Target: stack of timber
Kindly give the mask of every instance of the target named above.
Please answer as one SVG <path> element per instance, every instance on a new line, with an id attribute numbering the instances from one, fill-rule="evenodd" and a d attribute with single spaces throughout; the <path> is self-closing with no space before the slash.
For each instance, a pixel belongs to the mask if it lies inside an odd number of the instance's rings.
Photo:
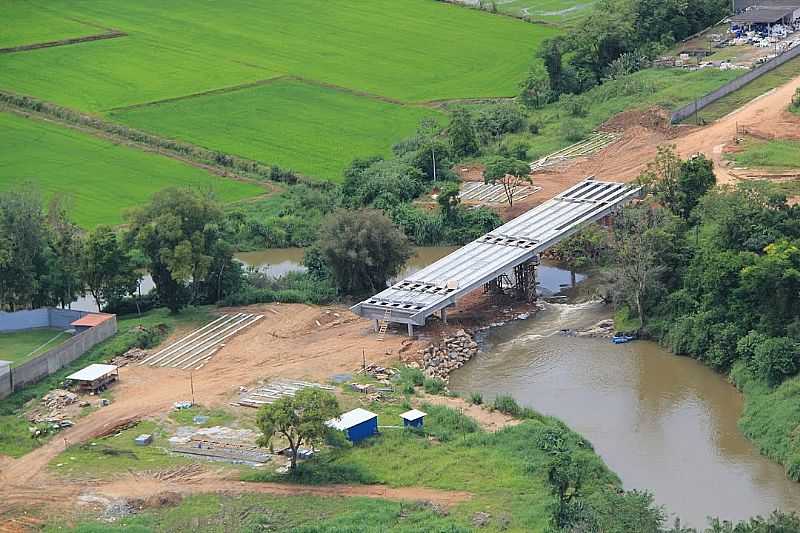
<path id="1" fill-rule="evenodd" d="M 175 343 L 143 360 L 138 364 L 160 367 L 167 367 L 196 370 L 202 368 L 215 353 L 224 345 L 224 341 L 263 318 L 263 315 L 243 313 L 238 313 L 231 315 L 223 315 L 210 323 L 192 332 Z"/>
<path id="2" fill-rule="evenodd" d="M 554 165 L 568 160 L 593 154 L 598 152 L 611 144 L 620 138 L 621 134 L 610 132 L 595 132 L 586 139 L 544 157 L 530 164 L 531 171 L 535 172 Z"/>

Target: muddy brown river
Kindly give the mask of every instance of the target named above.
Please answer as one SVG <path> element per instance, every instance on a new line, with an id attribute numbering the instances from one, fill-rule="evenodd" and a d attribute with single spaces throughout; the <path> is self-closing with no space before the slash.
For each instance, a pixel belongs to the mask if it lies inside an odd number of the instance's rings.
<path id="1" fill-rule="evenodd" d="M 460 392 L 480 391 L 488 399 L 499 393 L 509 394 L 522 404 L 558 418 L 590 440 L 607 465 L 619 475 L 626 489 L 648 489 L 673 517 L 678 515 L 686 526 L 704 527 L 708 515 L 736 521 L 757 514 L 767 515 L 776 508 L 800 511 L 800 485 L 787 479 L 781 466 L 764 458 L 736 428 L 744 399 L 723 377 L 690 358 L 673 356 L 653 342 L 637 341 L 615 346 L 609 340 L 563 336 L 559 331 L 564 328 L 582 329 L 610 316 L 610 310 L 601 303 L 548 304 L 533 318 L 490 330 L 481 337 L 482 349 L 478 356 L 451 375 L 451 388 Z"/>

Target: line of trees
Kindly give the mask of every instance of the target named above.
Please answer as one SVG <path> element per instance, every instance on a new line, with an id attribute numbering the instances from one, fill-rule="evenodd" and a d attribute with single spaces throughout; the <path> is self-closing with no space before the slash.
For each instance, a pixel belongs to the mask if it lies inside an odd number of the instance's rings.
<path id="1" fill-rule="evenodd" d="M 652 200 L 625 209 L 615 224 L 612 246 L 615 256 L 616 302 L 634 309 L 646 334 L 662 341 L 675 353 L 694 356 L 719 371 L 729 371 L 735 366 L 773 387 L 800 371 L 800 207 L 788 204 L 785 195 L 766 183 L 744 183 L 735 188 L 714 188 L 712 163 L 701 156 L 681 162 L 670 149 L 664 148 L 642 178 Z"/>
<path id="2" fill-rule="evenodd" d="M 730 12 L 730 3 L 726 0 L 698 0 L 690 2 L 683 0 L 601 0 L 592 7 L 592 11 L 575 30 L 545 41 L 537 53 L 544 64 L 544 70 L 535 67 L 522 83 L 520 97 L 522 102 L 529 107 L 538 108 L 564 94 L 576 94 L 584 92 L 608 79 L 613 79 L 638 70 L 646 61 L 677 42 L 717 22 Z"/>
<path id="3" fill-rule="evenodd" d="M 224 223 L 223 212 L 212 198 L 187 189 L 166 189 L 155 195 L 152 202 L 129 215 L 130 227 L 124 231 L 101 225 L 86 234 L 69 220 L 69 205 L 55 197 L 45 211 L 40 194 L 29 188 L 0 194 L 0 308 L 11 310 L 49 306 L 67 307 L 79 296 L 91 294 L 99 310 L 137 292 L 143 268 L 152 275 L 159 301 L 174 312 L 190 304 L 215 302 L 240 289 L 242 282 L 242 268 L 233 258 L 232 248 L 224 241 L 221 229 Z"/>

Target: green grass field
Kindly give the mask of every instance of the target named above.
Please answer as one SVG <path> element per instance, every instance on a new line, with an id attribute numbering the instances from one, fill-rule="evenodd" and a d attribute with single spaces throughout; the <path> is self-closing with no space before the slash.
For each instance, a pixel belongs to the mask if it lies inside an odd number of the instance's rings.
<path id="1" fill-rule="evenodd" d="M 235 531 L 249 532 L 264 531 L 290 531 L 300 533 L 340 533 L 347 532 L 380 533 L 389 531 L 397 533 L 442 532 L 457 533 L 470 530 L 458 527 L 455 519 L 423 502 L 398 502 L 369 498 L 328 498 L 308 495 L 298 496 L 258 495 L 251 494 L 234 495 L 201 494 L 187 497 L 177 506 L 145 511 L 112 523 L 98 521 L 88 517 L 68 530 L 77 533 L 104 533 L 110 531 L 122 531 L 139 533 L 160 532 L 192 533 L 203 532 L 225 533 Z M 50 533 L 64 531 L 64 520 L 53 520 L 44 527 L 43 532 Z"/>
<path id="2" fill-rule="evenodd" d="M 80 19 L 99 27 L 111 27 L 127 32 L 128 37 L 1 55 L 0 60 L 0 89 L 29 95 L 86 112 L 100 113 L 164 136 L 173 136 L 220 150 L 291 168 L 309 176 L 335 180 L 354 157 L 388 152 L 392 143 L 413 132 L 419 119 L 434 112 L 387 101 L 411 103 L 464 98 L 514 96 L 542 40 L 560 33 L 557 27 L 538 25 L 430 0 L 402 0 L 402 6 L 391 0 L 333 0 L 325 2 L 302 0 L 274 5 L 240 0 L 219 4 L 179 0 L 168 5 L 154 0 L 121 3 L 110 0 L 55 0 L 47 4 L 49 13 L 80 14 Z M 32 34 L 51 23 L 47 18 L 15 16 L 15 32 Z M 62 24 L 54 20 L 52 33 L 60 35 Z M 282 80 L 286 76 L 310 81 L 306 84 Z M 21 2 L 12 1 L 14 14 L 23 10 Z M 157 102 L 157 107 L 132 107 Z M 552 0 L 557 8 L 567 0 Z"/>
<path id="3" fill-rule="evenodd" d="M 68 339 L 70 335 L 58 329 L 43 328 L 4 333 L 0 333 L 0 360 L 12 361 L 12 366 L 16 366 L 48 350 L 57 346 Z"/>
<path id="4" fill-rule="evenodd" d="M 701 110 L 698 114 L 701 119 L 707 122 L 716 120 L 732 112 L 757 97 L 791 80 L 800 75 L 800 58 L 794 58 L 736 91 L 724 97 Z M 699 119 L 692 115 L 683 122 L 694 123 Z M 787 106 L 791 103 L 787 102 Z"/>
<path id="5" fill-rule="evenodd" d="M 730 157 L 739 165 L 750 167 L 783 168 L 800 168 L 800 142 L 784 140 L 775 140 L 771 141 L 750 141 L 746 143 L 743 151 L 731 154 Z"/>
<path id="6" fill-rule="evenodd" d="M 0 26 L 0 48 L 4 48 L 65 39 L 100 33 L 105 31 L 98 27 L 90 25 L 65 15 L 63 11 L 44 5 L 35 5 L 27 2 L 3 0 L 0 4 L 0 11 L 5 21 L 13 21 L 13 24 L 5 23 Z"/>
<path id="7" fill-rule="evenodd" d="M 153 193 L 169 186 L 179 186 L 210 190 L 223 202 L 230 202 L 262 194 L 265 189 L 255 184 L 240 182 L 215 176 L 205 171 L 162 156 L 119 145 L 70 129 L 7 113 L 0 113 L 0 181 L 0 191 L 30 184 L 41 190 L 46 199 L 56 194 L 68 196 L 71 203 L 71 214 L 76 223 L 88 229 L 102 223 L 117 224 L 123 222 L 123 210 L 145 203 Z"/>
<path id="8" fill-rule="evenodd" d="M 95 111 L 205 91 L 288 74 L 407 101 L 513 95 L 542 39 L 555 35 L 558 30 L 428 0 L 404 0 L 401 7 L 393 0 L 334 0 L 323 2 L 300 0 L 276 5 L 237 0 L 222 4 L 204 3 L 200 9 L 196 3 L 182 0 L 167 4 L 153 0 L 120 3 L 112 0 L 54 1 L 48 4 L 51 9 L 80 14 L 82 19 L 128 32 L 130 37 L 0 56 L 1 87 L 84 110 Z"/>
<path id="9" fill-rule="evenodd" d="M 413 134 L 422 118 L 442 115 L 427 108 L 400 105 L 292 80 L 282 80 L 236 91 L 123 110 L 111 114 L 112 119 L 135 127 L 248 158 L 272 163 L 311 176 L 337 181 L 342 178 L 342 172 L 354 158 L 378 154 L 389 155 L 392 143 Z"/>

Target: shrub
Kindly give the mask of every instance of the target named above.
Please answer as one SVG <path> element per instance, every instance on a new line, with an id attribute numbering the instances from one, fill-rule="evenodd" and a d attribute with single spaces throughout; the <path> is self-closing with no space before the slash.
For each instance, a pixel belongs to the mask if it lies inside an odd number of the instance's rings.
<path id="1" fill-rule="evenodd" d="M 483 397 L 481 393 L 477 392 L 472 392 L 469 400 L 471 404 L 476 405 L 481 405 L 483 402 Z"/>
<path id="2" fill-rule="evenodd" d="M 426 378 L 423 383 L 423 386 L 426 393 L 431 394 L 442 394 L 445 390 L 445 383 L 441 379 L 435 378 Z"/>
<path id="3" fill-rule="evenodd" d="M 588 133 L 588 129 L 579 121 L 572 119 L 566 119 L 561 124 L 560 133 L 563 138 L 569 142 L 575 143 L 581 141 Z"/>
<path id="4" fill-rule="evenodd" d="M 534 135 L 538 135 L 540 132 L 541 125 L 537 122 L 530 122 L 528 126 L 528 130 L 530 134 Z"/>
<path id="5" fill-rule="evenodd" d="M 511 416 L 517 416 L 520 412 L 520 407 L 514 398 L 508 395 L 498 395 L 494 401 L 494 408 L 498 411 Z"/>
<path id="6" fill-rule="evenodd" d="M 419 368 L 402 367 L 399 372 L 397 379 L 401 387 L 401 391 L 405 394 L 413 394 L 415 391 L 415 387 L 423 386 L 425 379 L 423 372 Z"/>

